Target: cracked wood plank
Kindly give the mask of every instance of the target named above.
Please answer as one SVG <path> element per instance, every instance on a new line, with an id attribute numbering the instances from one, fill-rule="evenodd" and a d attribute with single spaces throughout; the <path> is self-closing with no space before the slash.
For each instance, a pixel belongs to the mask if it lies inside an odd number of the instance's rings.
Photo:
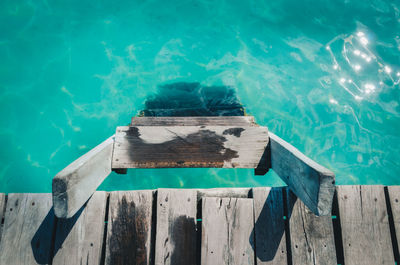
<path id="1" fill-rule="evenodd" d="M 151 247 L 151 237 L 153 230 L 152 225 L 153 203 L 153 191 L 147 190 L 145 191 L 115 191 L 110 193 L 109 212 L 107 231 L 107 239 L 105 264 L 108 265 L 128 264 L 147 265 L 151 264 L 151 258 L 150 253 Z"/>
<path id="2" fill-rule="evenodd" d="M 68 219 L 58 219 L 57 226 L 55 243 L 53 264 L 94 264 L 100 264 L 101 255 L 103 240 L 106 202 L 107 198 L 107 193 L 103 191 L 96 191 L 85 206 L 80 209 L 76 215 Z"/>
<path id="3" fill-rule="evenodd" d="M 217 116 L 213 117 L 132 117 L 131 122 L 131 126 L 200 126 L 204 125 L 211 126 L 257 126 L 254 120 L 254 116 Z"/>
<path id="4" fill-rule="evenodd" d="M 60 218 L 68 218 L 73 216 L 92 195 L 105 178 L 111 173 L 111 158 L 114 142 L 114 135 L 88 152 L 73 162 L 57 174 L 54 178 L 52 184 L 53 203 L 56 216 Z"/>
<path id="5" fill-rule="evenodd" d="M 254 237 L 256 249 L 256 259 L 258 265 L 274 265 L 287 264 L 287 255 L 285 231 L 284 210 L 282 188 L 269 188 L 261 187 L 252 189 L 255 221 L 254 228 L 252 235 L 255 233 Z"/>
<path id="6" fill-rule="evenodd" d="M 353 186 L 338 186 L 337 188 L 339 210 L 343 244 L 344 260 L 346 265 L 358 264 L 362 265 L 375 264 L 393 264 L 395 263 L 391 240 L 387 209 L 383 186 L 362 186 L 357 185 Z"/>
<path id="7" fill-rule="evenodd" d="M 117 127 L 112 164 L 112 168 L 142 168 L 201 167 L 224 168 L 257 168 L 267 146 L 269 139 L 267 127 L 235 126 L 142 126 L 132 127 L 122 126 Z"/>
<path id="8" fill-rule="evenodd" d="M 399 250 L 400 248 L 400 186 L 387 186 L 392 214 L 393 218 L 396 235 L 398 247 Z"/>
<path id="9" fill-rule="evenodd" d="M 197 209 L 197 191 L 192 189 L 157 189 L 157 211 L 155 253 L 155 265 L 176 265 L 180 264 L 191 265 L 196 265 L 196 227 L 197 223 L 196 219 Z"/>
<path id="10" fill-rule="evenodd" d="M 4 228 L 2 238 L 0 245 L 0 264 L 51 264 L 51 259 L 52 239 L 54 228 L 55 219 L 52 207 L 51 194 L 26 194 L 9 194 L 5 216 Z"/>
<path id="11" fill-rule="evenodd" d="M 253 211 L 253 200 L 241 198 L 220 198 L 208 197 L 203 199 L 202 204 L 202 231 L 201 264 L 221 264 L 244 264 L 249 265 L 254 264 L 254 242 L 251 234 L 254 226 Z"/>
<path id="12" fill-rule="evenodd" d="M 294 192 L 298 198 L 302 200 L 307 207 L 314 213 L 319 216 L 330 215 L 331 211 L 335 187 L 335 176 L 333 172 L 320 165 L 302 153 L 296 148 L 273 133 L 269 133 L 270 139 L 271 167 L 289 187 Z"/>
<path id="13" fill-rule="evenodd" d="M 6 195 L 2 193 L 0 193 L 0 241 L 1 243 L 1 238 L 3 227 L 4 220 L 4 216 L 6 204 Z"/>
<path id="14" fill-rule="evenodd" d="M 332 217 L 330 216 L 317 216 L 308 209 L 291 191 L 287 190 L 287 198 L 289 221 L 289 226 L 291 245 L 292 261 L 294 265 L 298 264 L 301 265 L 319 265 L 317 264 L 333 265 L 337 264 Z"/>

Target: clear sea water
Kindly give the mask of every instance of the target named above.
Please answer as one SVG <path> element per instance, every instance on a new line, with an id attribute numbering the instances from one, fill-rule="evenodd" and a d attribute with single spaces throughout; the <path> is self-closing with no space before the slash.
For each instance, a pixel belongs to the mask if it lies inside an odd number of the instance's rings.
<path id="1" fill-rule="evenodd" d="M 131 117 L 143 109 L 146 98 L 157 92 L 158 86 L 174 82 L 198 82 L 205 86 L 232 86 L 248 114 L 255 116 L 256 121 L 295 146 L 307 155 L 336 173 L 338 184 L 400 184 L 400 2 L 379 0 L 331 0 L 309 1 L 286 0 L 270 1 L 252 0 L 190 1 L 186 0 L 154 1 L 99 1 L 1 0 L 0 8 L 0 192 L 51 192 L 51 178 L 71 162 L 114 133 L 116 126 L 128 124 Z M 147 189 L 161 187 L 214 187 L 283 185 L 273 172 L 263 176 L 254 176 L 252 170 L 184 169 L 132 170 L 126 175 L 111 174 L 99 189 L 106 190 L 129 189 Z"/>

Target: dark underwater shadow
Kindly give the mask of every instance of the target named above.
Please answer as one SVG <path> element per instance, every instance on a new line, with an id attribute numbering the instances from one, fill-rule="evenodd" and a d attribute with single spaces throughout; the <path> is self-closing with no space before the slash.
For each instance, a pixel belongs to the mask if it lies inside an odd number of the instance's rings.
<path id="1" fill-rule="evenodd" d="M 148 96 L 145 102 L 145 109 L 140 112 L 140 116 L 151 117 L 180 116 L 178 117 L 191 116 L 241 116 L 245 115 L 244 107 L 240 102 L 236 95 L 235 88 L 228 86 L 203 86 L 197 82 L 190 83 L 188 82 L 177 82 L 159 86 L 156 94 Z"/>

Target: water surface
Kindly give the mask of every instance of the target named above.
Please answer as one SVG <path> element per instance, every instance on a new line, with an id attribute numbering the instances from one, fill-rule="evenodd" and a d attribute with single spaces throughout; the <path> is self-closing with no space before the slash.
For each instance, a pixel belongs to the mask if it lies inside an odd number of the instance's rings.
<path id="1" fill-rule="evenodd" d="M 157 93 L 159 85 L 180 82 L 196 82 L 209 87 L 228 86 L 234 88 L 237 98 L 244 106 L 247 114 L 255 116 L 257 122 L 297 147 L 307 155 L 336 173 L 338 184 L 400 184 L 400 105 L 400 5 L 398 1 L 368 0 L 364 1 L 346 0 L 297 1 L 291 0 L 267 1 L 226 1 L 73 1 L 28 1 L 6 0 L 0 2 L 0 180 L 0 192 L 50 192 L 52 177 L 65 166 L 114 133 L 116 126 L 129 124 L 129 118 L 145 108 L 145 102 L 148 97 Z M 182 169 L 152 170 L 129 170 L 128 176 L 112 174 L 102 185 L 100 189 L 140 189 L 162 187 L 199 187 L 281 185 L 279 178 L 270 172 L 267 176 L 254 176 L 252 170 Z"/>

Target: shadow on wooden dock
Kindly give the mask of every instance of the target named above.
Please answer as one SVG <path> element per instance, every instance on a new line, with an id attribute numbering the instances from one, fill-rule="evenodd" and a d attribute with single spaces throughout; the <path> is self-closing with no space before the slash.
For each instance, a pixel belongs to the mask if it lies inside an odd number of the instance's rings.
<path id="1" fill-rule="evenodd" d="M 32 252 L 35 260 L 37 264 L 48 264 L 52 262 L 53 257 L 58 251 L 62 246 L 65 240 L 68 236 L 70 232 L 79 218 L 86 204 L 74 215 L 74 216 L 68 219 L 61 219 L 55 218 L 54 211 L 53 207 L 51 208 L 41 224 L 35 233 L 31 241 Z M 56 232 L 57 227 L 63 228 Z M 57 241 L 55 236 L 57 233 Z M 49 246 L 51 247 L 49 252 Z"/>
<path id="2" fill-rule="evenodd" d="M 255 215 L 258 217 L 255 222 L 249 241 L 253 249 L 257 259 L 263 262 L 273 261 L 276 256 L 282 256 L 281 262 L 287 263 L 285 251 L 286 247 L 283 246 L 287 240 L 288 233 L 287 222 L 286 220 L 290 219 L 291 213 L 287 211 L 293 207 L 288 207 L 283 203 L 283 199 L 286 194 L 286 190 L 279 188 L 271 188 L 263 205 L 254 205 Z M 265 191 L 261 189 L 253 189 L 252 198 L 256 197 L 262 200 L 262 196 L 265 196 Z M 255 238 L 256 233 L 262 240 Z M 257 212 L 261 207 L 261 211 Z"/>
<path id="3" fill-rule="evenodd" d="M 51 204 L 51 194 L 9 194 L 7 202 L 4 195 L 0 195 L 0 209 L 5 209 L 3 230 L 0 242 L 0 264 L 168 264 L 346 264 L 392 264 L 399 261 L 398 242 L 400 227 L 400 186 L 337 186 L 332 215 L 317 217 L 286 188 L 251 188 L 180 190 L 166 189 L 139 191 L 96 192 L 79 212 L 70 219 L 59 219 L 55 217 Z"/>

